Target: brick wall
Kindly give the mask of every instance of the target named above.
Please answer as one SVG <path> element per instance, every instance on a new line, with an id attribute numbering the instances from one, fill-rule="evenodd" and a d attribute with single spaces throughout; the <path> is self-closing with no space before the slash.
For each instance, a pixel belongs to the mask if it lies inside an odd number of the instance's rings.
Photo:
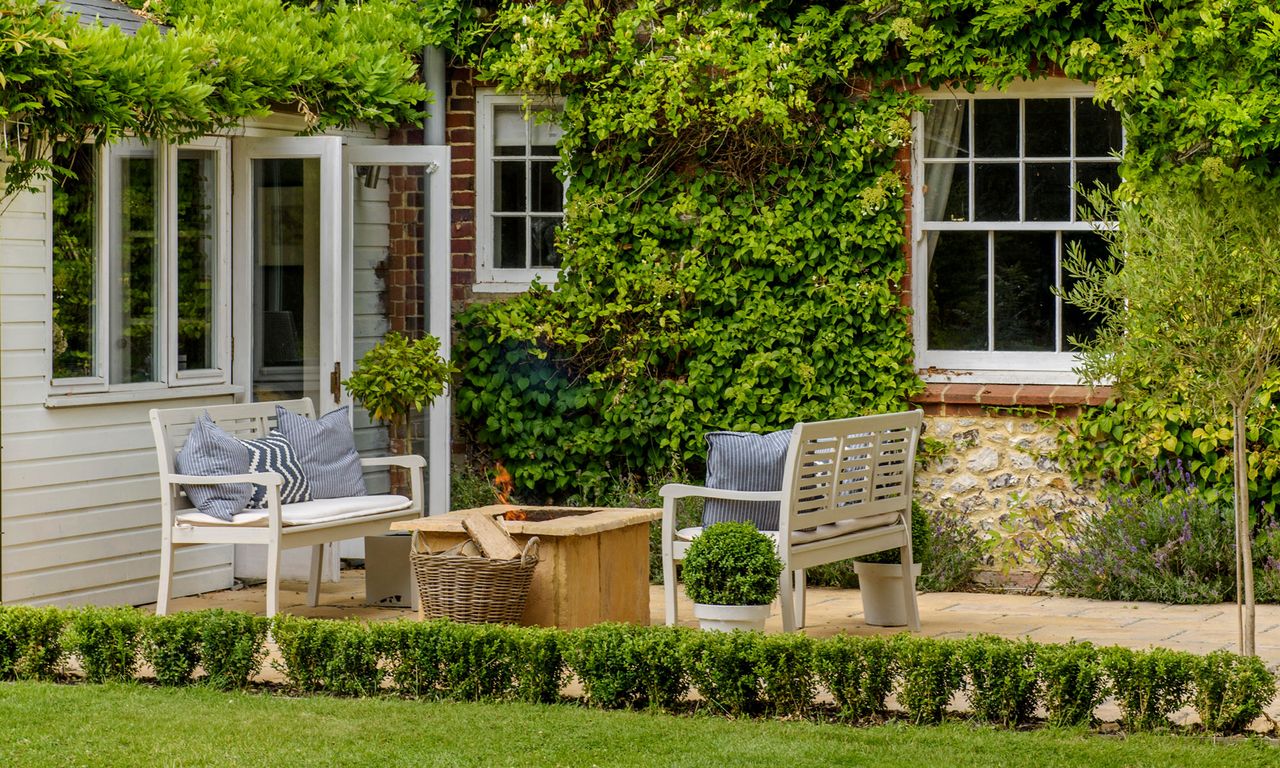
<path id="1" fill-rule="evenodd" d="M 451 148 L 452 165 L 451 170 L 452 207 L 451 218 L 451 273 L 452 296 L 456 310 L 472 299 L 476 272 L 475 214 L 476 210 L 476 108 L 474 72 L 467 68 L 450 67 L 446 75 L 450 90 L 446 105 L 446 140 Z"/>

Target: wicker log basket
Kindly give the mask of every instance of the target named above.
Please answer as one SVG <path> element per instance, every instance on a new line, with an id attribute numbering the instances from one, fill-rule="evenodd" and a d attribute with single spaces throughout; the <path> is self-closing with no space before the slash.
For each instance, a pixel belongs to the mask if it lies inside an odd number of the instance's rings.
<path id="1" fill-rule="evenodd" d="M 538 539 L 534 536 L 526 544 L 520 556 L 509 560 L 499 560 L 463 555 L 457 547 L 439 553 L 421 552 L 416 547 L 411 551 L 410 558 L 419 591 L 422 616 L 427 619 L 444 618 L 467 623 L 518 623 L 523 615 L 538 556 Z"/>

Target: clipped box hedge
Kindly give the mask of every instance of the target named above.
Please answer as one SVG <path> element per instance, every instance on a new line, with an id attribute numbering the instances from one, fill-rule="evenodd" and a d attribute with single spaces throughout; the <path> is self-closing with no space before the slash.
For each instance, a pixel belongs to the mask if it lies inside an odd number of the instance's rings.
<path id="1" fill-rule="evenodd" d="M 1114 695 L 1127 730 L 1163 729 L 1177 709 L 1193 704 L 1206 730 L 1224 734 L 1244 732 L 1275 697 L 1278 680 L 1260 659 L 1219 651 L 1203 656 L 1160 648 L 1142 651 L 1084 643 L 1048 644 L 983 635 L 955 641 L 908 635 L 814 639 L 800 634 L 712 633 L 689 629 L 605 623 L 577 630 L 461 624 L 443 620 L 371 623 L 278 616 L 274 620 L 219 609 L 160 617 L 130 608 L 37 608 L 0 606 L 0 680 L 71 679 L 69 663 L 74 659 L 89 681 L 136 680 L 144 662 L 160 686 L 203 684 L 225 689 L 244 688 L 264 669 L 270 633 L 278 652 L 271 663 L 293 693 L 365 696 L 392 694 L 425 699 L 518 700 L 539 703 L 573 701 L 562 693 L 570 678 L 578 680 L 586 704 L 607 709 L 646 708 L 676 712 L 692 709 L 731 716 L 805 717 L 815 713 L 818 695 L 825 690 L 833 698 L 841 719 L 853 723 L 884 715 L 891 692 L 914 723 L 938 723 L 947 717 L 955 695 L 965 692 L 977 720 L 1001 727 L 1022 727 L 1043 707 L 1051 726 L 1088 726 L 1106 697 Z"/>

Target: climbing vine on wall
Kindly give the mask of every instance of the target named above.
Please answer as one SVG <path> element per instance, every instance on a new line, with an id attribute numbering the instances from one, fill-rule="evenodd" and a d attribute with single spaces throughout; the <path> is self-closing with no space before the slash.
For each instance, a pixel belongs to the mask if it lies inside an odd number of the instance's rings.
<path id="1" fill-rule="evenodd" d="M 462 46 L 475 15 L 468 2 L 417 3 L 406 0 L 371 0 L 329 3 L 323 8 L 265 0 L 165 0 L 132 5 L 146 7 L 156 21 L 131 36 L 112 26 L 83 27 L 58 4 L 27 0 L 6 0 L 0 14 L 0 114 L 10 161 L 6 166 L 4 196 L 32 187 L 38 180 L 69 173 L 70 150 L 83 141 L 106 143 L 127 134 L 150 138 L 183 140 L 236 124 L 245 117 L 264 116 L 274 109 L 303 115 L 308 130 L 359 124 L 390 126 L 419 121 L 429 95 L 419 80 L 417 58 L 426 44 Z"/>
<path id="2" fill-rule="evenodd" d="M 908 313 L 903 304 L 905 210 L 902 165 L 921 89 L 969 89 L 1059 73 L 1096 84 L 1098 98 L 1124 111 L 1130 144 L 1123 171 L 1133 184 L 1152 172 L 1265 173 L 1280 143 L 1275 127 L 1277 80 L 1277 16 L 1253 3 L 1019 0 L 813 3 L 545 0 L 506 5 L 488 23 L 476 58 L 481 77 L 504 90 L 563 97 L 561 171 L 570 179 L 566 220 L 558 241 L 564 267 L 554 291 L 539 287 L 508 301 L 474 307 L 459 319 L 463 381 L 457 392 L 459 416 L 480 444 L 511 468 L 524 488 L 550 493 L 587 488 L 619 474 L 661 475 L 697 466 L 705 429 L 782 429 L 800 419 L 829 418 L 900 407 L 921 385 L 913 370 Z"/>

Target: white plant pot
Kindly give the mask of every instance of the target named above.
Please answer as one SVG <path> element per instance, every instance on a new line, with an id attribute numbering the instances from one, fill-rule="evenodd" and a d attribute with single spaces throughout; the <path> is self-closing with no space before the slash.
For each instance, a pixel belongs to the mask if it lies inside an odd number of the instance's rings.
<path id="1" fill-rule="evenodd" d="M 702 630 L 727 632 L 739 629 L 750 631 L 763 631 L 766 620 L 770 614 L 771 605 L 722 605 L 693 603 L 693 612 Z"/>
<path id="2" fill-rule="evenodd" d="M 858 576 L 866 623 L 875 626 L 897 627 L 908 625 L 905 603 L 904 584 L 901 565 L 897 564 L 867 563 L 855 561 L 854 566 L 855 572 Z M 921 572 L 921 565 L 915 562 L 912 566 L 913 576 L 918 579 Z"/>

